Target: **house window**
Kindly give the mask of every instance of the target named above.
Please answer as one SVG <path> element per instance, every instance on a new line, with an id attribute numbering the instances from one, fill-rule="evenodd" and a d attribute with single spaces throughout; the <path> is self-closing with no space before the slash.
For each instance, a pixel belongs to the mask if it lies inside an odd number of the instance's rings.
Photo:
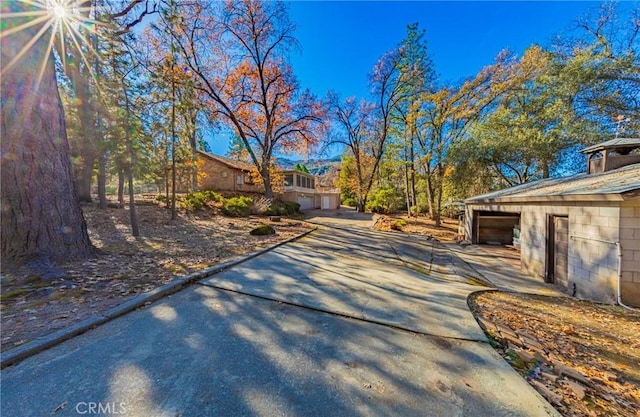
<path id="1" fill-rule="evenodd" d="M 243 185 L 244 183 L 244 177 L 241 173 L 240 175 L 237 175 L 236 180 L 237 184 L 239 185 Z"/>
<path id="2" fill-rule="evenodd" d="M 315 179 L 312 178 L 310 183 L 310 187 L 311 189 L 315 189 Z"/>
<path id="3" fill-rule="evenodd" d="M 228 174 L 228 172 L 226 171 L 222 171 L 221 173 L 221 177 L 223 178 L 227 178 Z"/>
<path id="4" fill-rule="evenodd" d="M 284 184 L 286 186 L 293 186 L 293 174 L 287 174 L 285 175 Z"/>
<path id="5" fill-rule="evenodd" d="M 296 186 L 300 187 L 304 186 L 302 184 L 302 179 L 304 178 L 300 177 L 302 176 L 296 175 Z"/>

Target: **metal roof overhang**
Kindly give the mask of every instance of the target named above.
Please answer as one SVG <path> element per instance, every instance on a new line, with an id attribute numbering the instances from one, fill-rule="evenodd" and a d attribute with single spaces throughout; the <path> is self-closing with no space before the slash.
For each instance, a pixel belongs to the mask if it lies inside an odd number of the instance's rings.
<path id="1" fill-rule="evenodd" d="M 640 189 L 637 189 L 622 193 L 600 194 L 572 194 L 558 195 L 536 196 L 516 196 L 510 197 L 508 196 L 496 198 L 466 200 L 464 204 L 468 205 L 497 204 L 507 203 L 508 204 L 530 204 L 552 202 L 556 203 L 569 202 L 620 202 L 634 199 L 640 197 Z"/>

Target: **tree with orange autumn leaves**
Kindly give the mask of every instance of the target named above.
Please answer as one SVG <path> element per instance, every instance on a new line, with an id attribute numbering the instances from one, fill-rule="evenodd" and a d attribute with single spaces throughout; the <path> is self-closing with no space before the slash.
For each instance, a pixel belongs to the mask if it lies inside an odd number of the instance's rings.
<path id="1" fill-rule="evenodd" d="M 217 119 L 237 135 L 260 175 L 268 198 L 274 196 L 272 179 L 274 153 L 308 153 L 322 138 L 325 126 L 323 120 L 326 112 L 323 104 L 308 91 L 302 92 L 286 56 L 296 42 L 293 36 L 295 25 L 290 21 L 285 4 L 281 2 L 264 2 L 252 0 L 219 2 L 202 1 L 175 4 L 177 12 L 168 22 L 173 41 L 181 60 L 193 75 L 194 87 L 205 101 L 211 116 Z"/>

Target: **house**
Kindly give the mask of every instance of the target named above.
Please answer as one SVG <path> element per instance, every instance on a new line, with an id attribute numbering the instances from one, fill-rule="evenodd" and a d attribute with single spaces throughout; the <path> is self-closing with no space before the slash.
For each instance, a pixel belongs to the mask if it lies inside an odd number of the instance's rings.
<path id="1" fill-rule="evenodd" d="M 256 193 L 264 193 L 264 185 L 254 183 L 251 174 L 256 169 L 252 164 L 204 152 L 198 150 L 199 164 L 199 189 L 223 192 Z M 299 203 L 302 210 L 318 208 L 325 209 L 336 209 L 340 207 L 340 190 L 322 186 L 314 175 L 297 171 L 290 170 L 283 172 L 285 182 L 283 192 L 276 195 L 284 201 L 294 201 Z"/>
<path id="2" fill-rule="evenodd" d="M 284 191 L 281 198 L 286 201 L 294 201 L 300 203 L 300 210 L 317 209 L 338 209 L 340 206 L 340 190 L 323 186 L 319 182 L 317 178 L 312 174 L 294 170 L 283 171 L 284 179 Z"/>
<path id="3" fill-rule="evenodd" d="M 491 243 L 514 244 L 520 247 L 522 271 L 546 282 L 558 284 L 571 294 L 581 298 L 610 303 L 618 301 L 627 305 L 640 306 L 640 139 L 621 138 L 586 148 L 582 152 L 587 154 L 587 172 L 569 177 L 538 180 L 465 200 L 464 232 L 465 238 L 475 244 Z"/>
<path id="4" fill-rule="evenodd" d="M 252 164 L 216 155 L 201 151 L 198 151 L 199 164 L 199 189 L 225 192 L 264 193 L 264 189 L 263 184 L 255 184 L 250 173 L 256 169 Z"/>

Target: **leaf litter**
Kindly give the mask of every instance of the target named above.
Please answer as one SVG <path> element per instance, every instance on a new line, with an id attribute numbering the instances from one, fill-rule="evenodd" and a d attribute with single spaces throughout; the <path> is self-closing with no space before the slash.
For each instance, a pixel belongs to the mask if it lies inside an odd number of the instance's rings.
<path id="1" fill-rule="evenodd" d="M 63 276 L 56 279 L 43 279 L 23 271 L 2 275 L 1 329 L 1 345 L 3 351 L 23 344 L 103 312 L 138 295 L 152 290 L 177 278 L 261 249 L 301 234 L 313 228 L 307 222 L 283 218 L 279 223 L 271 223 L 267 217 L 230 218 L 203 211 L 193 214 L 180 213 L 177 219 L 172 221 L 168 210 L 153 203 L 136 206 L 141 237 L 131 237 L 128 209 L 110 208 L 103 211 L 91 204 L 84 204 L 83 210 L 91 240 L 100 252 L 96 257 L 59 266 Z M 269 224 L 276 229 L 276 234 L 264 236 L 253 236 L 248 233 L 261 224 Z"/>
<path id="2" fill-rule="evenodd" d="M 619 306 L 600 304 L 568 297 L 555 297 L 499 292 L 479 293 L 470 299 L 470 306 L 480 322 L 491 328 L 487 333 L 498 352 L 540 392 L 551 398 L 551 402 L 563 416 L 621 416 L 640 417 L 640 310 L 626 310 Z M 524 346 L 515 347 L 513 342 L 497 336 L 496 328 L 519 335 L 525 341 Z"/>

